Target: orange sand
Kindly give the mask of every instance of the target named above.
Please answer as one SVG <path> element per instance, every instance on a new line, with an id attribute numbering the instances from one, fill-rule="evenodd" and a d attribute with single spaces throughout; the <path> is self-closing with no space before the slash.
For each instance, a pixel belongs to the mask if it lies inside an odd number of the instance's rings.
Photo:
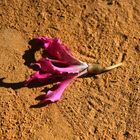
<path id="1" fill-rule="evenodd" d="M 140 140 L 140 0 L 58 0 L 1 0 L 0 3 L 0 88 L 0 139 L 3 140 L 87 140 Z M 34 99 L 41 94 L 43 87 L 31 88 L 23 87 L 19 84 L 14 84 L 25 80 L 33 71 L 28 67 L 27 63 L 33 60 L 32 55 L 25 55 L 31 47 L 28 43 L 32 38 L 41 35 L 45 35 L 51 37 L 59 37 L 66 44 L 67 44 L 77 58 L 88 63 L 99 63 L 104 66 L 108 66 L 112 64 L 120 62 L 125 54 L 125 58 L 123 66 L 112 71 L 101 75 L 96 78 L 89 78 L 77 79 L 70 84 L 63 94 L 61 101 L 42 108 L 30 108 L 30 106 L 38 102 Z M 34 55 L 37 60 L 39 56 L 40 51 Z"/>

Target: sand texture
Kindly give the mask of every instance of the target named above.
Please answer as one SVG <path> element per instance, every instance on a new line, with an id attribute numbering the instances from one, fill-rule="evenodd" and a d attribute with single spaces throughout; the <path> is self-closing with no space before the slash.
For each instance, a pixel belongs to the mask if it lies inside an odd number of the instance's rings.
<path id="1" fill-rule="evenodd" d="M 0 140 L 140 140 L 140 0 L 0 0 Z M 75 57 L 88 63 L 99 63 L 104 66 L 108 66 L 124 60 L 123 66 L 112 71 L 95 77 L 87 78 L 77 78 L 66 88 L 60 101 L 45 107 L 35 108 L 30 107 L 39 102 L 35 98 L 44 93 L 40 91 L 45 87 L 37 87 L 29 88 L 23 86 L 23 81 L 34 71 L 30 68 L 29 64 L 40 57 L 41 50 L 35 51 L 28 42 L 33 38 L 41 35 L 52 37 L 59 37 L 72 51 Z"/>

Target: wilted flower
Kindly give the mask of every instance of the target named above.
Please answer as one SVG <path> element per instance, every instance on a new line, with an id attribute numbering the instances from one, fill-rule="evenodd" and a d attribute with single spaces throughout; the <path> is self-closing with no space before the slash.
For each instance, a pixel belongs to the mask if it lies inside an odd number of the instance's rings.
<path id="1" fill-rule="evenodd" d="M 35 38 L 35 40 L 42 44 L 44 51 L 47 55 L 47 58 L 46 56 L 42 56 L 42 58 L 32 65 L 36 65 L 38 67 L 38 71 L 30 76 L 25 82 L 26 86 L 28 86 L 33 83 L 41 83 L 43 84 L 54 83 L 52 82 L 57 83 L 51 89 L 47 91 L 47 93 L 43 95 L 43 98 L 40 103 L 49 103 L 58 101 L 60 99 L 63 92 L 70 82 L 77 77 L 86 76 L 91 76 L 94 74 L 99 74 L 112 69 L 121 65 L 121 63 L 120 63 L 116 65 L 105 68 L 104 68 L 97 64 L 91 65 L 74 58 L 70 51 L 60 40 L 61 39 L 54 39 L 46 37 L 37 37 L 39 38 Z"/>

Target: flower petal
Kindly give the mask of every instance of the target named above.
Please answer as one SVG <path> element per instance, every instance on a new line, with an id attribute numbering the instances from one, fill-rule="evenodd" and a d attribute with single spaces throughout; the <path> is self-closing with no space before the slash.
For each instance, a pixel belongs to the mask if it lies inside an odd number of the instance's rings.
<path id="1" fill-rule="evenodd" d="M 43 83 L 47 83 L 48 78 L 50 78 L 52 74 L 48 73 L 42 73 L 38 71 L 37 72 L 33 74 L 25 81 L 25 85 L 27 86 L 30 85 L 31 82 L 32 85 L 36 83 L 41 83 L 39 82 Z"/>
<path id="2" fill-rule="evenodd" d="M 36 65 L 40 68 L 40 71 L 43 71 L 47 73 L 57 74 L 61 73 L 59 71 L 55 69 L 51 61 L 45 58 L 42 58 L 35 63 L 33 64 Z"/>
<path id="3" fill-rule="evenodd" d="M 38 41 L 42 44 L 43 44 L 43 46 L 48 55 L 48 58 L 52 58 L 57 60 L 61 60 L 66 63 L 70 65 L 74 65 L 81 64 L 81 61 L 80 61 L 73 57 L 73 56 L 68 48 L 62 44 L 60 39 L 53 39 L 46 37 L 36 37 L 38 38 L 34 38 Z"/>
<path id="4" fill-rule="evenodd" d="M 85 63 L 82 63 L 78 65 L 73 65 L 65 67 L 60 67 L 54 66 L 52 62 L 49 60 L 45 58 L 43 58 L 41 59 L 34 64 L 38 65 L 41 70 L 48 73 L 55 74 L 71 73 L 78 73 L 82 71 L 88 67 L 89 66 Z"/>
<path id="5" fill-rule="evenodd" d="M 61 82 L 59 82 L 52 88 L 46 93 L 48 94 L 45 94 L 44 99 L 38 104 L 50 103 L 51 102 L 55 102 L 59 100 L 60 99 L 63 92 L 68 85 L 75 77 L 74 75 L 73 77 L 71 77 Z"/>

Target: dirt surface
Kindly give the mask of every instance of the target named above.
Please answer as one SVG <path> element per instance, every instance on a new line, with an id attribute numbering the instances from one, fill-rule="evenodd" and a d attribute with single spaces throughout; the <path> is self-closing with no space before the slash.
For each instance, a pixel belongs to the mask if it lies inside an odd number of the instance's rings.
<path id="1" fill-rule="evenodd" d="M 0 87 L 0 139 L 3 140 L 87 140 L 140 140 L 140 0 L 53 0 L 0 0 Z M 43 87 L 31 88 L 23 87 L 22 83 L 33 71 L 28 64 L 33 60 L 33 56 L 30 50 L 31 46 L 27 43 L 34 37 L 43 35 L 62 38 L 63 43 L 67 44 L 77 58 L 88 63 L 99 63 L 104 66 L 108 66 L 115 63 L 122 61 L 124 54 L 125 57 L 123 66 L 112 71 L 101 75 L 96 78 L 80 78 L 73 81 L 65 91 L 60 101 L 46 107 L 36 108 L 29 107 L 37 103 L 35 98 L 41 94 Z"/>

